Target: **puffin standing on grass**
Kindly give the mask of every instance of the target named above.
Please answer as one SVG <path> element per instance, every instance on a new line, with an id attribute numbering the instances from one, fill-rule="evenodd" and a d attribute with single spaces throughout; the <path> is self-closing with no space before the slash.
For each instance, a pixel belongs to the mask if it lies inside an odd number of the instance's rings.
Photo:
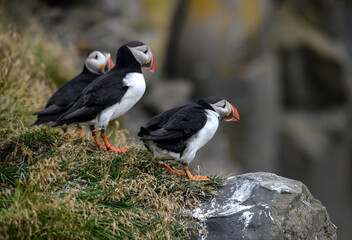
<path id="1" fill-rule="evenodd" d="M 83 89 L 95 79 L 101 75 L 113 68 L 114 64 L 109 53 L 101 51 L 93 51 L 88 57 L 85 62 L 83 70 L 81 73 L 58 89 L 50 98 L 45 106 L 44 110 L 34 113 L 34 115 L 37 115 L 37 121 L 31 125 L 39 125 L 44 123 L 51 124 L 57 120 L 67 109 L 70 104 L 79 96 Z M 82 134 L 82 127 L 78 126 L 81 136 Z M 68 127 L 62 127 L 63 131 L 66 132 Z"/>
<path id="2" fill-rule="evenodd" d="M 156 65 L 154 57 L 148 45 L 138 41 L 132 41 L 120 47 L 117 53 L 116 66 L 107 73 L 97 78 L 83 90 L 81 94 L 72 105 L 51 127 L 61 126 L 67 124 L 78 123 L 84 125 L 89 125 L 94 139 L 97 144 L 101 149 L 121 152 L 125 152 L 126 148 L 116 148 L 111 146 L 106 137 L 105 131 L 110 121 L 119 117 L 125 113 L 137 103 L 143 95 L 145 91 L 146 85 L 142 72 L 142 67 L 151 72 L 156 71 Z M 100 129 L 102 138 L 106 147 L 102 146 L 99 142 L 95 130 Z"/>
<path id="3" fill-rule="evenodd" d="M 196 152 L 206 144 L 213 136 L 218 128 L 219 120 L 232 121 L 239 121 L 239 115 L 235 107 L 225 100 L 218 97 L 209 97 L 201 100 L 196 104 L 191 104 L 171 109 L 153 117 L 140 131 L 138 135 L 144 143 L 146 147 L 157 159 L 162 160 L 162 165 L 168 170 L 181 175 L 187 175 L 188 179 L 199 180 L 210 180 L 207 177 L 191 174 L 188 168 L 189 163 L 194 159 Z M 175 160 L 182 163 L 185 173 L 179 170 L 174 170 L 163 162 L 167 160 Z"/>

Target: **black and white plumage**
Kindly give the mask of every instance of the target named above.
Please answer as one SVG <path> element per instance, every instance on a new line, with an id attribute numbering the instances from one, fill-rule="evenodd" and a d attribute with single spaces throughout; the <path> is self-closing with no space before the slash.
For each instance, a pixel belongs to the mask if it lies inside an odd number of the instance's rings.
<path id="1" fill-rule="evenodd" d="M 85 61 L 84 67 L 82 72 L 74 78 L 66 83 L 57 90 L 50 98 L 45 106 L 44 110 L 34 113 L 34 115 L 37 115 L 37 121 L 31 125 L 37 125 L 45 123 L 50 123 L 54 122 L 66 111 L 68 106 L 75 101 L 75 100 L 80 94 L 82 90 L 96 78 L 110 70 L 114 65 L 110 57 L 110 53 L 99 51 L 93 51 L 89 55 Z"/>
<path id="2" fill-rule="evenodd" d="M 125 113 L 137 103 L 143 95 L 146 88 L 146 84 L 142 72 L 142 67 L 151 72 L 155 72 L 156 66 L 154 57 L 149 47 L 143 43 L 138 41 L 132 41 L 120 47 L 117 53 L 116 66 L 106 74 L 97 78 L 84 89 L 81 94 L 72 105 L 56 122 L 53 127 L 66 124 L 79 123 L 83 125 L 90 125 L 93 136 L 100 148 L 105 148 L 98 144 L 97 140 L 94 136 L 94 129 L 101 129 L 101 135 L 108 150 L 120 151 L 120 149 L 111 147 L 106 138 L 105 134 L 105 130 L 109 123 L 109 121 L 117 118 Z"/>
<path id="3" fill-rule="evenodd" d="M 147 148 L 157 159 L 164 160 L 175 160 L 182 163 L 187 176 L 191 179 L 207 180 L 208 178 L 199 176 L 195 177 L 189 173 L 188 168 L 189 163 L 194 159 L 196 152 L 206 144 L 213 136 L 218 128 L 219 120 L 232 121 L 239 121 L 239 116 L 237 110 L 228 102 L 222 98 L 214 97 L 209 97 L 201 100 L 196 104 L 191 104 L 174 108 L 155 116 L 142 128 L 138 134 Z M 169 167 L 165 165 L 169 170 Z"/>

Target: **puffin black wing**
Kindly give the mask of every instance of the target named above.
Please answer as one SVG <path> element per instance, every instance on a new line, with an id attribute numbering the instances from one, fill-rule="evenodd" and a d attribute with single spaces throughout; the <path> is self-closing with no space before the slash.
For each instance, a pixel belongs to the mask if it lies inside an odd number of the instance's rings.
<path id="1" fill-rule="evenodd" d="M 84 90 L 82 95 L 83 99 L 83 105 L 87 107 L 96 107 L 104 109 L 113 105 L 121 101 L 122 98 L 127 91 L 128 87 L 124 85 L 123 80 L 124 77 L 114 78 L 108 76 L 106 77 L 104 76 L 91 84 Z"/>
<path id="2" fill-rule="evenodd" d="M 61 87 L 51 96 L 46 105 L 44 110 L 34 113 L 34 115 L 38 115 L 38 120 L 32 125 L 37 125 L 43 123 L 57 120 L 63 112 L 65 112 L 68 108 L 76 99 L 80 94 L 85 87 L 100 75 L 90 72 L 85 66 L 83 71 L 77 76 L 65 84 Z"/>
<path id="3" fill-rule="evenodd" d="M 76 122 L 82 122 L 89 121 L 93 119 L 103 110 L 121 101 L 122 98 L 127 91 L 128 87 L 124 85 L 123 80 L 126 74 L 121 75 L 121 73 L 117 72 L 110 72 L 105 75 L 100 76 L 96 79 L 83 90 L 80 96 L 76 100 L 72 106 L 64 113 L 62 115 L 53 126 L 54 127 L 59 126 L 65 124 L 70 124 Z"/>
<path id="4" fill-rule="evenodd" d="M 158 147 L 178 153 L 182 152 L 185 147 L 185 143 L 192 135 L 196 133 L 203 128 L 206 123 L 207 119 L 206 113 L 204 107 L 198 104 L 192 104 L 173 109 L 170 110 L 158 115 L 150 120 L 146 125 L 139 133 L 142 141 L 153 141 Z"/>
<path id="5" fill-rule="evenodd" d="M 184 106 L 180 106 L 182 107 L 177 107 L 166 111 L 155 116 L 146 123 L 144 127 L 141 127 L 140 131 L 138 134 L 138 136 L 142 137 L 149 134 L 149 132 L 157 130 L 163 127 L 163 126 L 171 117 L 173 115 L 180 110 L 180 109 L 186 107 Z"/>

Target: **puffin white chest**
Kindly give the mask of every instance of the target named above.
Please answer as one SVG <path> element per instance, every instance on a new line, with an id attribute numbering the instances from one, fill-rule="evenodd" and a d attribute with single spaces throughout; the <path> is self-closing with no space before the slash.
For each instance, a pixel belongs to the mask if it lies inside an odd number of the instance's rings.
<path id="1" fill-rule="evenodd" d="M 181 157 L 180 161 L 187 163 L 191 162 L 194 158 L 197 151 L 201 148 L 213 137 L 217 130 L 219 123 L 219 116 L 216 112 L 209 110 L 205 110 L 206 112 L 207 117 L 207 121 L 203 128 L 200 130 L 190 138 L 187 142 L 187 146 Z"/>
<path id="2" fill-rule="evenodd" d="M 118 118 L 129 110 L 140 100 L 144 93 L 146 89 L 146 85 L 145 80 L 142 74 L 140 73 L 131 73 L 127 74 L 124 80 L 123 79 L 125 86 L 129 87 L 127 91 L 123 97 L 120 102 L 111 107 L 115 107 L 111 120 Z"/>
<path id="3" fill-rule="evenodd" d="M 109 107 L 102 111 L 97 122 L 95 126 L 97 128 L 106 127 L 109 121 L 118 118 L 129 110 L 140 100 L 144 93 L 146 88 L 146 84 L 143 75 L 140 73 L 128 73 L 123 81 L 124 85 L 128 87 L 128 89 L 122 98 L 121 101 Z"/>

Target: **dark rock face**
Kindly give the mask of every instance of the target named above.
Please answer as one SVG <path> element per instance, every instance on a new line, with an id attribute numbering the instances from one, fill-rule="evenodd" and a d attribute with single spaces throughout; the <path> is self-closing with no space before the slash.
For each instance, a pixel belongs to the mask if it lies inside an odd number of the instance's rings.
<path id="1" fill-rule="evenodd" d="M 218 195 L 212 201 L 205 203 L 201 203 L 202 209 L 198 208 L 193 211 L 193 216 L 200 221 L 202 228 L 199 233 L 199 238 L 204 239 L 249 239 L 253 240 L 276 239 L 280 240 L 285 239 L 337 239 L 336 226 L 330 222 L 328 214 L 325 207 L 316 199 L 311 194 L 306 186 L 301 182 L 281 177 L 271 173 L 251 173 L 228 178 L 225 182 L 223 187 L 218 191 Z"/>

